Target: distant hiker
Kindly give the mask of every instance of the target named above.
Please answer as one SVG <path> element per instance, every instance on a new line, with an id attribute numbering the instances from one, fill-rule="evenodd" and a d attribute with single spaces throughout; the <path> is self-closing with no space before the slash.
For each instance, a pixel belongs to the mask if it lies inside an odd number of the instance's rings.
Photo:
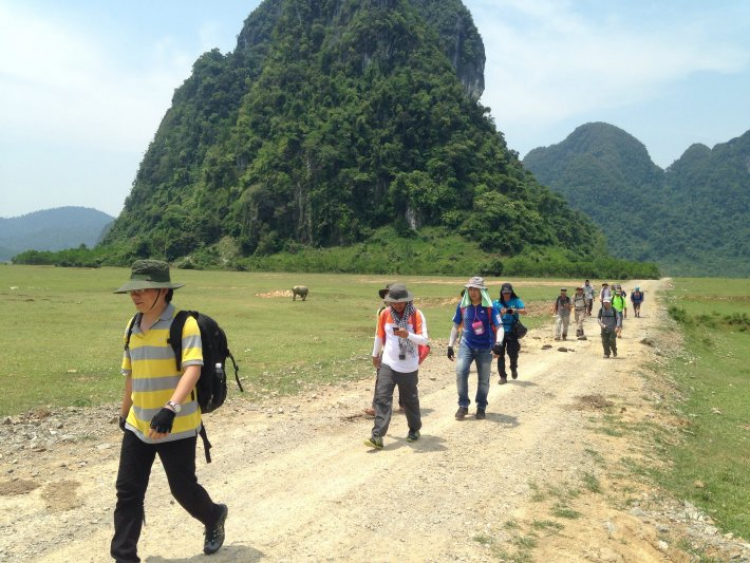
<path id="1" fill-rule="evenodd" d="M 427 326 L 423 314 L 413 306 L 413 296 L 402 283 L 393 283 L 383 299 L 389 305 L 379 316 L 376 336 L 372 353 L 372 363 L 378 371 L 375 395 L 375 420 L 371 435 L 364 444 L 372 448 L 383 449 L 383 440 L 391 422 L 394 387 L 398 386 L 400 395 L 403 402 L 408 426 L 407 442 L 413 442 L 419 439 L 422 425 L 418 393 L 419 346 L 428 344 Z"/>
<path id="2" fill-rule="evenodd" d="M 612 306 L 611 300 L 604 299 L 602 307 L 598 314 L 598 319 L 601 329 L 601 336 L 603 348 L 604 358 L 609 358 L 611 353 L 616 359 L 617 355 L 617 345 L 616 330 L 620 324 L 620 317 Z"/>
<path id="3" fill-rule="evenodd" d="M 499 384 L 507 384 L 507 375 L 505 363 L 506 352 L 509 358 L 511 375 L 513 379 L 518 379 L 518 360 L 521 347 L 520 341 L 516 336 L 513 329 L 515 324 L 520 322 L 519 315 L 526 315 L 525 303 L 515 294 L 511 283 L 502 283 L 499 300 L 493 302 L 494 307 L 500 313 L 504 331 L 504 338 L 496 343 L 498 354 L 497 366 L 500 377 Z"/>
<path id="4" fill-rule="evenodd" d="M 616 333 L 618 338 L 622 338 L 623 321 L 627 316 L 627 303 L 626 292 L 623 291 L 621 285 L 617 284 L 612 292 L 611 303 L 613 308 L 615 309 L 619 316 L 620 320 Z"/>
<path id="5" fill-rule="evenodd" d="M 375 417 L 375 398 L 377 390 L 377 376 L 379 369 L 376 367 L 376 376 L 375 389 L 373 392 L 373 397 L 371 407 L 364 409 L 365 414 L 372 417 Z M 376 339 L 377 337 L 378 323 L 381 313 L 387 308 L 388 304 L 383 300 L 383 305 L 377 310 L 376 317 Z M 388 293 L 391 284 L 387 284 L 383 289 L 378 290 L 379 297 L 384 300 Z M 400 388 L 399 390 L 399 412 L 403 412 L 403 403 L 400 396 Z"/>
<path id="6" fill-rule="evenodd" d="M 470 366 L 472 362 L 476 363 L 478 382 L 475 400 L 477 407 L 475 418 L 480 419 L 486 418 L 487 398 L 489 391 L 491 366 L 493 354 L 499 354 L 499 347 L 495 346 L 503 341 L 504 333 L 503 325 L 499 312 L 493 305 L 483 278 L 477 276 L 471 278 L 465 286 L 466 291 L 456 309 L 453 319 L 453 325 L 450 335 L 447 356 L 450 361 L 454 361 L 455 355 L 453 347 L 460 328 L 463 331 L 458 353 L 458 361 L 456 367 L 456 377 L 459 407 L 455 415 L 456 420 L 463 420 L 468 413 L 468 408 L 471 402 L 469 398 L 468 381 Z"/>
<path id="7" fill-rule="evenodd" d="M 554 307 L 554 314 L 556 315 L 555 332 L 555 340 L 566 340 L 569 324 L 572 305 L 570 297 L 567 296 L 567 288 L 561 288 L 560 293 L 555 302 Z"/>
<path id="8" fill-rule="evenodd" d="M 178 372 L 174 352 L 168 341 L 170 326 L 178 310 L 171 303 L 174 290 L 185 285 L 170 282 L 169 264 L 154 260 L 137 260 L 132 266 L 130 281 L 114 293 L 129 293 L 138 312 L 122 362 L 122 372 L 125 377 L 125 389 L 120 410 L 120 427 L 124 433 L 116 482 L 117 502 L 114 512 L 114 536 L 111 543 L 111 555 L 118 563 L 138 562 L 137 546 L 144 517 L 144 500 L 153 463 L 157 454 L 168 478 L 171 494 L 187 512 L 205 526 L 204 554 L 213 554 L 221 548 L 225 535 L 224 526 L 228 511 L 227 505 L 214 503 L 207 492 L 197 481 L 195 459 L 197 437 L 201 428 L 201 413 L 195 394 L 195 386 L 200 376 L 203 363 L 202 340 L 197 322 L 192 316 L 186 319 L 182 334 L 182 370 Z"/>
<path id="9" fill-rule="evenodd" d="M 308 295 L 309 291 L 308 287 L 304 286 L 300 286 L 296 285 L 298 286 L 293 286 L 292 290 L 293 296 L 293 301 L 296 301 L 297 296 L 301 297 L 302 301 L 305 301 Z"/>
<path id="10" fill-rule="evenodd" d="M 633 306 L 634 313 L 635 317 L 640 318 L 640 309 L 643 302 L 645 298 L 644 294 L 639 287 L 635 287 L 635 290 L 631 294 L 630 299 Z"/>
<path id="11" fill-rule="evenodd" d="M 584 291 L 584 287 L 580 286 L 576 288 L 576 293 L 573 298 L 573 302 L 576 326 L 576 337 L 581 340 L 586 340 L 584 333 L 583 323 L 586 316 L 587 308 L 587 304 Z"/>
<path id="12" fill-rule="evenodd" d="M 612 295 L 612 291 L 607 282 L 604 282 L 600 291 L 599 298 L 600 304 L 603 305 L 604 299 L 610 299 L 611 301 Z"/>
<path id="13" fill-rule="evenodd" d="M 584 295 L 586 302 L 586 316 L 591 316 L 595 292 L 595 288 L 591 285 L 588 279 L 585 282 L 583 287 L 584 291 Z"/>

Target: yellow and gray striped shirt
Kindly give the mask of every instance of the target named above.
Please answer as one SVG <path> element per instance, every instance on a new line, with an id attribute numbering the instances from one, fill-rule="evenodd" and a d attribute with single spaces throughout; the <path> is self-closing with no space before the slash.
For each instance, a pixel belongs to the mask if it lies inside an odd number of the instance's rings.
<path id="1" fill-rule="evenodd" d="M 148 436 L 151 420 L 171 398 L 182 374 L 177 369 L 174 352 L 169 343 L 169 333 L 171 324 L 177 309 L 169 303 L 158 319 L 146 333 L 142 332 L 138 323 L 134 324 L 129 345 L 124 354 L 121 368 L 123 375 L 132 375 L 132 397 L 133 403 L 127 418 L 126 427 L 135 433 L 145 443 L 157 443 Z M 181 405 L 181 412 L 175 417 L 172 432 L 158 443 L 196 436 L 201 429 L 201 413 L 197 402 L 196 391 L 194 390 Z M 185 323 L 182 335 L 182 366 L 203 365 L 202 343 L 197 321 L 189 316 Z"/>

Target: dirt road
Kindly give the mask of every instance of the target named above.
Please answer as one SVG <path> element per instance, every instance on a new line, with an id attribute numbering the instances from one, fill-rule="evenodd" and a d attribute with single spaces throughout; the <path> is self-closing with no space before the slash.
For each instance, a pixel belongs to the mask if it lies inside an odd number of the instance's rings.
<path id="1" fill-rule="evenodd" d="M 454 366 L 444 357 L 445 341 L 434 337 L 434 352 L 419 373 L 424 426 L 421 441 L 407 444 L 405 417 L 396 414 L 383 451 L 370 451 L 361 443 L 369 434 L 372 422 L 361 414 L 371 399 L 372 381 L 349 383 L 291 398 L 270 399 L 259 405 L 236 399 L 207 420 L 214 462 L 205 466 L 199 444 L 199 477 L 216 501 L 228 503 L 227 543 L 211 562 L 280 561 L 686 561 L 691 559 L 662 539 L 654 521 L 633 510 L 653 494 L 622 463 L 648 460 L 650 449 L 633 435 L 617 431 L 618 423 L 660 419 L 644 374 L 658 348 L 640 343 L 646 336 L 659 343 L 664 313 L 656 308 L 656 294 L 664 282 L 641 282 L 649 298 L 641 319 L 627 319 L 618 359 L 603 360 L 595 320 L 586 320 L 587 341 L 553 342 L 550 327 L 531 332 L 523 342 L 519 380 L 499 387 L 494 369 L 487 419 L 457 422 Z M 103 435 L 89 439 L 73 438 L 49 449 L 3 451 L 0 463 L 0 561 L 107 562 L 120 434 L 111 423 Z M 143 560 L 152 563 L 202 561 L 202 527 L 173 502 L 157 460 L 147 498 L 147 523 L 138 549 Z M 68 416 L 84 418 L 92 414 L 81 411 Z"/>

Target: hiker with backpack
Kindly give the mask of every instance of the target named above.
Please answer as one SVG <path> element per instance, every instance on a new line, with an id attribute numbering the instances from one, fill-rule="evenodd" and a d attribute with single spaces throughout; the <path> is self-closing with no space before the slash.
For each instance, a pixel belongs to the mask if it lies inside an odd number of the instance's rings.
<path id="1" fill-rule="evenodd" d="M 640 309 L 645 297 L 643 292 L 641 291 L 639 287 L 635 287 L 635 290 L 631 294 L 630 299 L 633 306 L 634 314 L 636 318 L 640 318 Z"/>
<path id="2" fill-rule="evenodd" d="M 611 299 L 605 298 L 602 303 L 602 307 L 598 314 L 598 321 L 601 328 L 601 336 L 604 358 L 607 359 L 612 355 L 617 358 L 617 341 L 616 330 L 621 324 L 621 319 L 617 312 L 612 306 Z"/>
<path id="3" fill-rule="evenodd" d="M 622 331 L 625 317 L 627 319 L 627 293 L 622 288 L 620 284 L 616 284 L 612 292 L 611 303 L 613 308 L 619 314 L 619 324 L 616 331 L 617 338 L 622 338 Z"/>
<path id="4" fill-rule="evenodd" d="M 504 330 L 499 311 L 492 303 L 483 278 L 475 275 L 465 285 L 466 291 L 456 309 L 453 319 L 453 326 L 450 334 L 447 354 L 448 360 L 453 361 L 456 355 L 453 348 L 460 329 L 463 331 L 458 353 L 458 359 L 456 367 L 456 376 L 458 396 L 458 409 L 455 415 L 456 420 L 462 420 L 466 417 L 470 403 L 468 385 L 470 366 L 473 361 L 476 365 L 478 378 L 477 390 L 475 400 L 477 408 L 475 418 L 486 419 L 487 397 L 489 392 L 491 367 L 493 355 L 498 356 L 501 351 L 501 346 L 504 336 Z"/>
<path id="5" fill-rule="evenodd" d="M 558 341 L 561 339 L 566 341 L 569 324 L 572 305 L 571 299 L 567 295 L 567 288 L 561 288 L 560 293 L 555 302 L 553 311 L 556 318 L 554 339 Z"/>
<path id="6" fill-rule="evenodd" d="M 518 332 L 519 324 L 522 328 L 519 316 L 527 313 L 524 302 L 515 294 L 512 284 L 506 282 L 501 285 L 499 300 L 493 301 L 493 305 L 500 313 L 504 331 L 504 338 L 499 342 L 497 365 L 500 377 L 499 384 L 507 384 L 507 375 L 505 361 L 506 352 L 508 356 L 512 379 L 518 379 L 518 360 L 521 348 L 520 340 L 523 336 Z"/>
<path id="7" fill-rule="evenodd" d="M 576 293 L 573 298 L 573 303 L 576 326 L 576 337 L 580 340 L 586 340 L 584 332 L 583 323 L 586 316 L 587 306 L 584 287 L 580 286 L 576 289 Z"/>
<path id="8" fill-rule="evenodd" d="M 213 554 L 222 547 L 225 536 L 224 526 L 228 511 L 227 505 L 215 503 L 197 480 L 195 459 L 197 438 L 201 430 L 201 412 L 195 388 L 202 375 L 204 357 L 201 333 L 196 319 L 188 315 L 180 335 L 181 347 L 180 368 L 169 340 L 170 330 L 178 310 L 171 302 L 174 291 L 185 284 L 171 282 L 168 263 L 154 260 L 138 260 L 132 264 L 130 280 L 114 292 L 121 294 L 128 293 L 138 312 L 129 323 L 125 337 L 126 343 L 121 370 L 125 378 L 125 389 L 120 409 L 120 428 L 124 432 L 116 483 L 117 501 L 114 513 L 114 534 L 111 544 L 111 555 L 119 563 L 138 563 L 137 546 L 145 516 L 144 501 L 153 462 L 158 454 L 164 468 L 172 495 L 189 514 L 205 526 L 204 554 Z"/>
<path id="9" fill-rule="evenodd" d="M 413 305 L 413 296 L 402 283 L 393 283 L 383 299 L 389 306 L 380 313 L 372 355 L 372 362 L 378 373 L 375 395 L 375 419 L 371 436 L 363 442 L 369 447 L 381 450 L 384 446 L 383 439 L 387 432 L 391 421 L 394 388 L 398 387 L 405 413 L 408 426 L 407 442 L 413 442 L 419 439 L 422 425 L 418 391 L 418 372 L 420 360 L 420 349 L 429 345 L 426 323 L 423 314 Z"/>
<path id="10" fill-rule="evenodd" d="M 583 288 L 584 292 L 584 296 L 586 303 L 586 315 L 587 317 L 591 316 L 595 292 L 595 288 L 591 285 L 590 280 L 586 279 Z"/>
<path id="11" fill-rule="evenodd" d="M 375 389 L 373 392 L 373 397 L 371 407 L 364 409 L 365 414 L 371 417 L 375 417 L 375 401 L 377 389 L 377 378 L 379 370 L 376 367 L 376 376 Z M 387 308 L 388 304 L 387 302 L 383 301 L 383 305 L 376 311 L 376 339 L 377 337 L 378 323 L 381 313 Z M 378 290 L 378 293 L 381 300 L 384 300 L 388 293 L 391 284 L 386 284 L 385 288 Z M 400 413 L 404 413 L 403 402 L 400 396 L 400 391 L 399 389 L 398 410 Z"/>

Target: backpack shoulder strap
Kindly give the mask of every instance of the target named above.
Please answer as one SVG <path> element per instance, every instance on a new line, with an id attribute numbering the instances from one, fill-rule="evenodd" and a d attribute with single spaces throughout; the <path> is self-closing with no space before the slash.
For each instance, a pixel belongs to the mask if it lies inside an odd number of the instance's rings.
<path id="1" fill-rule="evenodd" d="M 129 349 L 129 345 L 134 327 L 136 323 L 140 323 L 140 320 L 142 316 L 142 313 L 136 313 L 131 320 L 128 326 L 125 342 L 124 349 L 127 350 Z"/>
<path id="2" fill-rule="evenodd" d="M 169 329 L 169 343 L 174 353 L 178 373 L 182 368 L 182 335 L 185 323 L 189 315 L 195 317 L 197 313 L 190 311 L 181 310 L 175 314 Z"/>

